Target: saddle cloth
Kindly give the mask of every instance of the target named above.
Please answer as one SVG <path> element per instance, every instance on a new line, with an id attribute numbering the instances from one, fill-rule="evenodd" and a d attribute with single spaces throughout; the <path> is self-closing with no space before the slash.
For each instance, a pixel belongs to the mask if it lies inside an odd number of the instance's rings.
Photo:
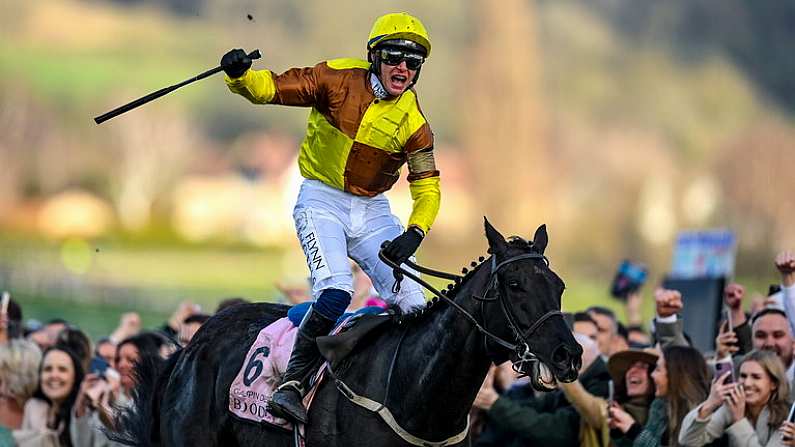
<path id="1" fill-rule="evenodd" d="M 278 320 L 262 329 L 248 351 L 242 365 L 229 390 L 229 411 L 238 418 L 259 423 L 263 422 L 278 427 L 292 431 L 292 424 L 286 420 L 274 417 L 267 410 L 267 403 L 279 385 L 286 370 L 298 330 L 291 320 L 286 317 Z M 318 337 L 321 353 L 333 364 L 347 356 L 364 336 L 380 325 L 390 320 L 390 315 L 372 315 L 371 311 L 348 316 L 336 327 L 330 336 Z M 325 363 L 316 374 L 304 399 L 304 404 L 308 409 L 315 391 L 322 379 L 325 368 Z"/>

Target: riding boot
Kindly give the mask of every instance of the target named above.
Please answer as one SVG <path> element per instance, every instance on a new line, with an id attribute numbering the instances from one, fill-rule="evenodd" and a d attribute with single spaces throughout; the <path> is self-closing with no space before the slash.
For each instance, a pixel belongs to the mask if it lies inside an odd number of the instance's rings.
<path id="1" fill-rule="evenodd" d="M 323 316 L 311 307 L 301 323 L 289 362 L 281 384 L 271 398 L 267 407 L 269 412 L 276 417 L 306 424 L 307 420 L 307 413 L 303 403 L 303 397 L 307 390 L 311 376 L 317 371 L 322 359 L 315 340 L 319 336 L 327 335 L 332 328 L 335 322 Z"/>

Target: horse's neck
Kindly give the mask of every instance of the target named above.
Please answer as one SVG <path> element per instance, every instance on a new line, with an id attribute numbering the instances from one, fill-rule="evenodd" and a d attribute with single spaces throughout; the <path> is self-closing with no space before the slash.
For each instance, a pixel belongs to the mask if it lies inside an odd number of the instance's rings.
<path id="1" fill-rule="evenodd" d="M 472 402 L 484 379 L 491 362 L 486 354 L 483 336 L 469 319 L 450 304 L 439 310 L 425 321 L 412 328 L 411 333 L 407 334 L 406 349 L 414 353 L 402 358 L 420 360 L 421 364 L 411 365 L 409 372 L 417 385 L 407 390 L 403 397 L 404 408 L 423 409 L 413 420 L 419 425 L 426 424 L 437 433 L 442 432 L 460 430 L 470 410 Z M 487 263 L 464 282 L 456 293 L 455 301 L 469 313 L 479 319 L 479 303 L 471 295 L 481 293 L 488 279 Z"/>

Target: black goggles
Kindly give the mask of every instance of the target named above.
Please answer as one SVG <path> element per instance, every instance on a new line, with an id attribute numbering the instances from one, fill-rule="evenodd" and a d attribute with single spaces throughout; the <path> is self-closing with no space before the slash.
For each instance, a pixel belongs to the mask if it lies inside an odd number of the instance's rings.
<path id="1" fill-rule="evenodd" d="M 396 66 L 405 61 L 408 69 L 413 70 L 419 69 L 426 59 L 420 54 L 399 49 L 385 48 L 379 50 L 380 60 L 384 63 L 391 66 Z"/>

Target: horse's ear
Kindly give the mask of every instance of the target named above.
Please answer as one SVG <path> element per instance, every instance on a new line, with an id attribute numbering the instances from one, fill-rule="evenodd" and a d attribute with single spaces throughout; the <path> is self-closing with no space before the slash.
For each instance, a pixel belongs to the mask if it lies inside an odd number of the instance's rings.
<path id="1" fill-rule="evenodd" d="M 484 215 L 484 223 L 486 236 L 492 253 L 496 254 L 504 252 L 507 244 L 504 237 L 493 227 Z"/>
<path id="2" fill-rule="evenodd" d="M 542 255 L 547 247 L 548 241 L 548 235 L 546 229 L 546 224 L 542 224 L 536 231 L 534 236 L 533 245 Z"/>

